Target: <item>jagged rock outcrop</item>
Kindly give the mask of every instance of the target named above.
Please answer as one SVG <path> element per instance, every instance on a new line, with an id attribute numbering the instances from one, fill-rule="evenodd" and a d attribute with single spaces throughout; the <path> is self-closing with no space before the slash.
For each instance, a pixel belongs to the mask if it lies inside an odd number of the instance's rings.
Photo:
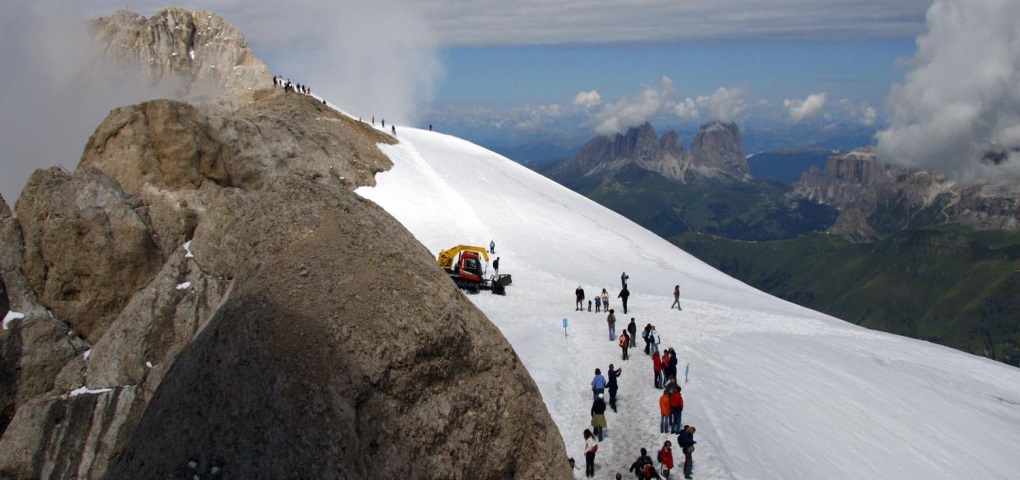
<path id="1" fill-rule="evenodd" d="M 425 248 L 384 210 L 352 192 L 392 165 L 376 146 L 393 139 L 310 98 L 272 89 L 200 105 L 161 100 L 115 109 L 94 132 L 74 173 L 55 169 L 36 171 L 12 212 L 0 205 L 0 282 L 12 308 L 25 315 L 0 333 L 0 478 L 151 478 L 209 476 L 215 467 L 220 478 L 570 478 L 564 446 L 533 381 L 501 333 L 455 287 Z"/>
<path id="2" fill-rule="evenodd" d="M 171 98 L 210 99 L 223 92 L 240 92 L 272 87 L 272 74 L 251 50 L 240 31 L 217 15 L 210 12 L 169 7 L 158 12 L 150 18 L 125 10 L 120 10 L 113 15 L 94 20 L 91 24 L 95 41 L 100 50 L 100 57 L 116 66 L 125 73 L 136 74 L 150 85 L 165 91 Z"/>
<path id="3" fill-rule="evenodd" d="M 650 123 L 646 122 L 640 126 L 629 129 L 626 133 L 613 136 L 598 136 L 587 142 L 573 158 L 562 163 L 549 173 L 555 179 L 568 182 L 579 177 L 599 176 L 609 180 L 617 173 L 628 171 L 631 166 L 660 174 L 667 178 L 682 182 L 695 181 L 701 179 L 728 179 L 745 180 L 751 177 L 738 127 L 733 123 L 710 122 L 700 127 L 690 150 L 685 150 L 679 134 L 672 129 L 659 138 Z"/>
<path id="4" fill-rule="evenodd" d="M 852 218 L 838 219 L 833 233 L 872 231 L 876 233 L 896 231 L 915 226 L 956 223 L 980 229 L 1020 230 L 1020 189 L 1015 187 L 979 185 L 962 187 L 944 176 L 925 171 L 886 164 L 877 159 L 873 148 L 867 147 L 829 157 L 824 169 L 813 168 L 803 174 L 788 198 L 805 199 L 834 206 L 841 210 L 841 215 L 852 215 Z"/>

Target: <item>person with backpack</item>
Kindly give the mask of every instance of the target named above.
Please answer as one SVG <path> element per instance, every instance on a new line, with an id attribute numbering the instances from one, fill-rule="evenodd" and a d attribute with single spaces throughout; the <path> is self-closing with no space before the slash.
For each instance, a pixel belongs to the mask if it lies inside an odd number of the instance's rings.
<path id="1" fill-rule="evenodd" d="M 695 427 L 688 425 L 684 425 L 677 437 L 677 445 L 681 447 L 684 454 L 684 479 L 691 479 L 693 467 L 692 452 L 694 451 L 696 442 L 693 437 L 696 430 Z"/>
<path id="2" fill-rule="evenodd" d="M 625 285 L 618 296 L 622 301 L 623 309 L 623 313 L 627 315 L 627 307 L 628 299 L 630 292 Z"/>
<path id="3" fill-rule="evenodd" d="M 680 307 L 679 300 L 679 285 L 676 285 L 674 289 L 674 302 L 671 306 L 671 310 L 674 306 L 676 306 L 678 310 L 682 311 L 682 308 Z"/>
<path id="4" fill-rule="evenodd" d="M 604 399 L 604 395 L 600 393 L 593 402 L 591 409 L 591 424 L 593 428 L 593 434 L 597 436 L 600 442 L 603 440 L 604 430 L 607 426 L 605 415 L 605 413 L 607 406 Z"/>
<path id="5" fill-rule="evenodd" d="M 609 341 L 615 340 L 615 328 L 616 318 L 613 310 L 611 308 L 607 317 L 607 321 L 609 334 Z"/>
<path id="6" fill-rule="evenodd" d="M 650 355 L 650 338 L 649 338 L 651 330 L 651 323 L 647 324 L 642 333 L 641 338 L 644 340 L 645 344 L 644 352 L 646 355 Z"/>
<path id="7" fill-rule="evenodd" d="M 628 351 L 631 342 L 630 337 L 626 329 L 621 334 L 619 338 L 619 345 L 622 350 L 622 360 L 629 360 Z"/>
<path id="8" fill-rule="evenodd" d="M 601 302 L 601 296 L 597 295 L 594 298 L 595 308 L 595 312 L 598 313 L 600 312 Z"/>
<path id="9" fill-rule="evenodd" d="M 585 429 L 583 433 L 585 441 L 585 451 L 586 477 L 590 478 L 594 477 L 594 462 L 596 453 L 598 449 L 598 442 L 590 429 Z"/>
<path id="10" fill-rule="evenodd" d="M 640 456 L 632 464 L 629 471 L 634 472 L 637 479 L 641 480 L 648 479 L 645 467 L 654 465 L 650 457 L 649 457 L 645 448 L 640 448 Z"/>
<path id="11" fill-rule="evenodd" d="M 682 412 L 684 404 L 680 386 L 676 386 L 670 389 L 669 401 L 671 417 L 671 422 L 670 433 L 679 434 L 682 429 L 681 425 L 682 417 Z"/>
<path id="12" fill-rule="evenodd" d="M 660 468 L 662 472 L 662 477 L 667 480 L 669 479 L 670 472 L 674 467 L 674 462 L 671 447 L 671 441 L 666 440 L 663 446 L 659 451 L 657 455 L 657 459 L 661 466 Z"/>
<path id="13" fill-rule="evenodd" d="M 602 376 L 600 368 L 595 368 L 595 375 L 591 383 L 594 398 L 598 398 L 604 391 L 606 384 L 606 379 Z"/>
<path id="14" fill-rule="evenodd" d="M 583 303 L 585 296 L 583 288 L 579 284 L 575 290 L 576 307 L 574 311 L 581 311 Z"/>
<path id="15" fill-rule="evenodd" d="M 616 399 L 616 394 L 618 387 L 617 379 L 622 373 L 622 368 L 618 369 L 614 369 L 614 364 L 609 365 L 607 388 L 609 393 L 609 407 L 615 412 L 617 412 Z"/>
<path id="16" fill-rule="evenodd" d="M 634 317 L 632 317 L 626 329 L 629 334 L 630 347 L 636 347 L 636 334 L 637 332 L 636 321 Z"/>
<path id="17" fill-rule="evenodd" d="M 663 392 L 659 399 L 660 417 L 660 433 L 666 434 L 669 433 L 671 421 L 672 420 L 669 402 L 669 392 L 665 390 Z"/>
<path id="18" fill-rule="evenodd" d="M 652 356 L 654 379 L 654 386 L 657 390 L 662 388 L 662 365 L 661 358 L 658 352 L 654 352 Z"/>

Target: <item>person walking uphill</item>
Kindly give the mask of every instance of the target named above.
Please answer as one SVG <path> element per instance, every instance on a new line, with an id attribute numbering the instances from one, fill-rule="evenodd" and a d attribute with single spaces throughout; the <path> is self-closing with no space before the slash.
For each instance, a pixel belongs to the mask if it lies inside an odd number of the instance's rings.
<path id="1" fill-rule="evenodd" d="M 609 335 L 609 340 L 611 341 L 615 339 L 615 330 L 616 318 L 612 308 L 607 316 L 607 320 Z"/>
<path id="2" fill-rule="evenodd" d="M 594 477 L 594 461 L 598 446 L 598 442 L 590 429 L 586 429 L 583 433 L 585 441 L 585 449 L 586 477 L 590 478 Z"/>
<path id="3" fill-rule="evenodd" d="M 576 306 L 575 311 L 582 311 L 583 307 L 583 303 L 585 296 L 583 288 L 579 285 L 576 289 L 575 292 Z"/>
<path id="4" fill-rule="evenodd" d="M 679 300 L 679 285 L 676 285 L 674 289 L 674 301 L 672 305 L 671 304 L 671 309 L 672 309 L 674 305 L 679 311 L 682 311 L 682 308 L 680 307 Z"/>
<path id="5" fill-rule="evenodd" d="M 603 440 L 604 430 L 607 426 L 605 415 L 606 407 L 607 409 L 603 394 L 599 394 L 594 401 L 591 408 L 591 424 L 594 430 L 593 432 L 597 437 L 600 442 Z"/>
<path id="6" fill-rule="evenodd" d="M 683 428 L 677 437 L 677 445 L 681 447 L 684 454 L 684 479 L 691 479 L 693 467 L 692 452 L 694 451 L 696 442 L 693 437 L 696 430 L 695 427 L 688 425 L 684 425 Z"/>
<path id="7" fill-rule="evenodd" d="M 616 399 L 616 395 L 618 388 L 617 378 L 622 374 L 622 368 L 614 370 L 614 365 L 610 363 L 608 373 L 609 379 L 607 384 L 607 388 L 609 393 L 609 407 L 615 412 L 617 412 Z"/>
<path id="8" fill-rule="evenodd" d="M 628 297 L 631 294 L 625 285 L 617 297 L 621 299 L 623 307 L 623 312 L 626 316 L 627 312 Z"/>

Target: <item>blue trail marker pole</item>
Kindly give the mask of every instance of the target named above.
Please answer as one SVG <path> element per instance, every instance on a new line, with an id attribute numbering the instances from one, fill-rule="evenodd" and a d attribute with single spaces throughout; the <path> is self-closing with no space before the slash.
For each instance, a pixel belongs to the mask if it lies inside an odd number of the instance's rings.
<path id="1" fill-rule="evenodd" d="M 568 320 L 567 318 L 563 318 L 562 320 L 562 324 L 564 331 L 565 338 L 567 335 Z"/>

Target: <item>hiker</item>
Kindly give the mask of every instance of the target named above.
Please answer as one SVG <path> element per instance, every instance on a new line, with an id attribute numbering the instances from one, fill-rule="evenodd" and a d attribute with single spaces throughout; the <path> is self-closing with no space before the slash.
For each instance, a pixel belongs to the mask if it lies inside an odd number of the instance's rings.
<path id="1" fill-rule="evenodd" d="M 637 479 L 646 479 L 644 467 L 647 465 L 652 465 L 652 460 L 647 454 L 646 448 L 640 448 L 640 455 L 630 467 L 630 471 L 634 472 Z"/>
<path id="2" fill-rule="evenodd" d="M 679 285 L 676 285 L 674 289 L 674 302 L 672 306 L 671 304 L 671 309 L 675 306 L 676 306 L 678 310 L 682 311 L 682 308 L 680 307 L 679 300 Z"/>
<path id="3" fill-rule="evenodd" d="M 622 350 L 622 360 L 629 360 L 628 349 L 630 345 L 630 337 L 626 329 L 620 335 L 619 345 Z"/>
<path id="4" fill-rule="evenodd" d="M 594 398 L 598 398 L 604 391 L 606 384 L 606 379 L 602 376 L 600 368 L 595 368 L 595 375 L 591 383 Z"/>
<path id="5" fill-rule="evenodd" d="M 499 262 L 500 258 L 498 257 L 493 261 L 494 274 L 498 277 Z"/>
<path id="6" fill-rule="evenodd" d="M 629 275 L 627 275 L 624 271 L 621 275 L 621 284 L 623 289 L 627 289 L 627 282 L 629 279 Z"/>
<path id="7" fill-rule="evenodd" d="M 653 325 L 649 333 L 649 350 L 653 352 L 658 352 L 658 347 L 661 341 L 658 333 Z"/>
<path id="8" fill-rule="evenodd" d="M 672 418 L 671 415 L 671 411 L 669 403 L 669 393 L 665 389 L 659 399 L 660 417 L 660 433 L 664 434 L 669 433 L 670 426 Z"/>
<path id="9" fill-rule="evenodd" d="M 660 353 L 661 373 L 661 387 L 665 388 L 667 382 L 666 381 L 668 377 L 669 351 L 668 350 Z"/>
<path id="10" fill-rule="evenodd" d="M 490 240 L 490 246 L 489 244 L 490 252 L 490 253 L 494 254 L 495 245 L 494 240 Z"/>
<path id="11" fill-rule="evenodd" d="M 433 131 L 433 127 L 432 124 L 429 124 L 429 130 L 430 132 Z"/>
<path id="12" fill-rule="evenodd" d="M 396 136 L 395 125 L 391 125 L 391 129 L 393 137 L 394 136 Z"/>
<path id="13" fill-rule="evenodd" d="M 623 309 L 623 313 L 627 315 L 627 307 L 628 299 L 630 292 L 625 285 L 618 296 L 622 301 Z"/>
<path id="14" fill-rule="evenodd" d="M 601 297 L 597 294 L 594 299 L 595 305 L 595 312 L 598 313 L 600 312 L 601 302 Z"/>
<path id="15" fill-rule="evenodd" d="M 585 447 L 586 477 L 590 478 L 594 477 L 594 460 L 598 447 L 598 443 L 590 429 L 585 429 L 583 433 L 585 441 Z"/>
<path id="16" fill-rule="evenodd" d="M 671 347 L 667 350 L 669 353 L 669 362 L 664 365 L 664 369 L 666 374 L 666 378 L 674 378 L 674 382 L 677 374 L 678 361 L 676 351 Z"/>
<path id="17" fill-rule="evenodd" d="M 592 311 L 592 299 L 591 301 L 589 298 L 588 303 L 587 311 L 590 312 Z"/>
<path id="18" fill-rule="evenodd" d="M 641 336 L 645 343 L 644 353 L 647 355 L 650 355 L 650 343 L 651 325 L 649 322 L 644 329 Z"/>
<path id="19" fill-rule="evenodd" d="M 666 440 L 656 456 L 661 466 L 662 473 L 662 477 L 668 480 L 671 471 L 674 467 L 673 455 L 671 448 L 671 441 Z"/>
<path id="20" fill-rule="evenodd" d="M 609 341 L 615 340 L 615 330 L 616 318 L 614 314 L 614 310 L 611 309 L 607 317 L 607 321 L 609 334 Z"/>
<path id="21" fill-rule="evenodd" d="M 606 289 L 604 288 L 603 287 L 601 294 L 602 301 L 603 307 L 605 310 L 609 310 L 610 306 L 609 305 L 609 297 Z"/>
<path id="22" fill-rule="evenodd" d="M 654 352 L 652 356 L 654 377 L 654 386 L 657 390 L 662 388 L 662 378 L 661 373 L 662 365 L 660 356 L 658 352 Z"/>
<path id="23" fill-rule="evenodd" d="M 677 437 L 677 445 L 681 447 L 684 454 L 684 479 L 691 479 L 693 467 L 692 452 L 694 451 L 696 442 L 693 438 L 693 436 L 696 430 L 695 427 L 688 425 L 684 425 Z"/>
<path id="24" fill-rule="evenodd" d="M 591 409 L 591 424 L 594 430 L 593 434 L 597 436 L 600 442 L 603 440 L 604 430 L 607 426 L 605 415 L 606 405 L 603 394 L 598 394 L 593 403 Z"/>
<path id="25" fill-rule="evenodd" d="M 576 306 L 575 311 L 581 311 L 582 303 L 585 297 L 583 288 L 579 285 L 575 290 Z"/>
<path id="26" fill-rule="evenodd" d="M 635 318 L 632 317 L 628 325 L 627 329 L 629 333 L 630 347 L 636 347 L 636 334 L 637 330 Z"/>
<path id="27" fill-rule="evenodd" d="M 616 369 L 614 371 L 614 365 L 610 363 L 608 373 L 609 379 L 607 385 L 609 396 L 609 407 L 615 412 L 617 412 L 616 399 L 616 394 L 618 387 L 617 379 L 622 373 L 622 368 Z"/>
<path id="28" fill-rule="evenodd" d="M 381 119 L 381 125 L 384 130 L 385 127 L 385 120 L 383 119 Z"/>
<path id="29" fill-rule="evenodd" d="M 681 424 L 682 412 L 684 404 L 680 386 L 675 386 L 669 396 L 669 400 L 671 419 L 670 433 L 680 433 L 681 429 Z"/>
<path id="30" fill-rule="evenodd" d="M 375 124 L 375 119 L 374 115 L 372 115 L 371 120 L 372 125 L 374 126 Z"/>

